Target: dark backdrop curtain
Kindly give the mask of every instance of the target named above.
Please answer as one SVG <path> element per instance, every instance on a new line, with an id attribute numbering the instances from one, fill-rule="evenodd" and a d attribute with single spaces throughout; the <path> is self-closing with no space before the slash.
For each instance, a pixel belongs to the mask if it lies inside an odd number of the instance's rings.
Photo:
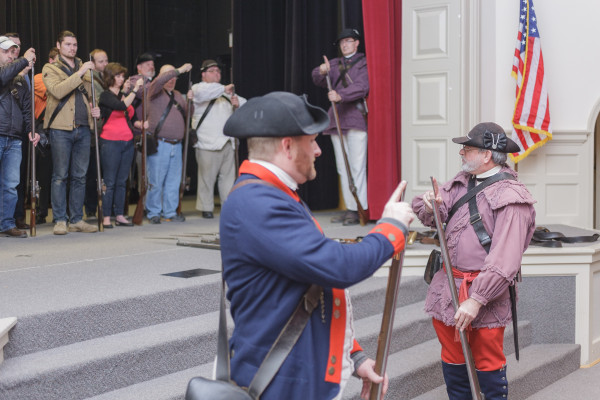
<path id="1" fill-rule="evenodd" d="M 338 49 L 333 44 L 342 26 L 352 26 L 362 30 L 362 25 L 349 25 L 341 20 L 343 5 L 345 20 L 353 24 L 362 21 L 361 0 L 330 1 L 312 0 L 266 0 L 258 1 L 234 0 L 234 28 L 233 67 L 237 92 L 247 97 L 263 95 L 271 91 L 280 90 L 301 94 L 307 94 L 310 102 L 327 109 L 329 105 L 325 90 L 317 87 L 312 83 L 311 74 L 312 69 L 323 62 L 322 56 L 326 55 L 330 58 L 338 56 Z M 321 135 L 317 140 L 323 154 L 316 160 L 317 179 L 300 187 L 300 195 L 312 209 L 333 209 L 339 206 L 338 180 L 333 149 L 329 138 Z M 246 154 L 244 146 L 241 158 L 245 158 Z"/>
<path id="2" fill-rule="evenodd" d="M 0 9 L 2 13 L 0 19 L 0 34 L 8 32 L 18 32 L 23 46 L 22 54 L 28 47 L 35 47 L 37 56 L 36 70 L 41 71 L 42 66 L 46 63 L 49 50 L 55 46 L 58 35 L 62 30 L 69 30 L 75 33 L 78 39 L 78 56 L 86 61 L 91 50 L 100 48 L 106 51 L 110 60 L 116 60 L 131 69 L 137 55 L 147 49 L 148 26 L 147 21 L 147 0 L 0 0 Z"/>
<path id="3" fill-rule="evenodd" d="M 401 179 L 401 23 L 401 1 L 393 0 L 368 0 L 363 3 L 363 8 L 370 88 L 370 93 L 368 101 L 369 111 L 368 186 L 368 199 L 371 219 L 380 218 L 385 203 Z"/>

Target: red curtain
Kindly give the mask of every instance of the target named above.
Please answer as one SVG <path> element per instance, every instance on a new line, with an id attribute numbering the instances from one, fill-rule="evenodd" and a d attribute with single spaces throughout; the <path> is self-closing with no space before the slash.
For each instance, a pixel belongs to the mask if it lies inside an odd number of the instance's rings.
<path id="1" fill-rule="evenodd" d="M 368 200 L 371 219 L 379 219 L 389 197 L 401 179 L 401 16 L 402 4 L 401 0 L 369 0 L 362 2 L 363 7 L 364 33 L 370 88 L 368 102 L 369 110 L 368 133 Z"/>

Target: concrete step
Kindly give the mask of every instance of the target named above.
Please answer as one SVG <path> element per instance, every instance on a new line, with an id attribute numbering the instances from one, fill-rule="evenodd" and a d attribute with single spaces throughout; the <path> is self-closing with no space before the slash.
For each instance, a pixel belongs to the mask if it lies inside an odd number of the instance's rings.
<path id="1" fill-rule="evenodd" d="M 437 338 L 420 343 L 401 351 L 389 355 L 387 371 L 390 381 L 389 393 L 386 397 L 392 399 L 411 399 L 444 384 L 441 367 L 440 358 L 441 347 Z M 520 321 L 519 326 L 520 339 L 521 359 L 526 347 L 530 344 L 532 339 L 530 334 L 531 330 L 527 321 Z M 351 379 L 344 394 L 343 399 L 360 399 L 361 381 L 355 379 Z M 512 330 L 509 326 L 505 331 L 505 343 L 512 342 Z M 510 351 L 511 347 L 507 346 L 506 351 Z"/>
<path id="2" fill-rule="evenodd" d="M 87 400 L 138 400 L 142 399 L 147 400 L 183 400 L 188 383 L 193 378 L 199 376 L 210 378 L 213 374 L 213 362 L 196 367 L 191 368 L 151 380 L 143 382 L 86 399 Z"/>
<path id="3" fill-rule="evenodd" d="M 573 344 L 553 344 L 541 345 L 528 346 L 521 353 L 519 362 L 517 362 L 513 355 L 507 357 L 507 377 L 509 384 L 509 397 L 516 399 L 525 399 L 542 389 L 550 386 L 554 382 L 571 373 L 579 368 L 580 346 Z M 447 398 L 446 387 L 444 383 L 440 365 L 439 370 L 439 376 L 442 381 L 442 385 L 432 390 L 414 398 L 414 400 L 437 400 Z M 593 397 L 561 397 L 557 393 L 546 391 L 546 395 L 533 398 L 542 399 L 572 399 L 595 398 Z"/>
<path id="4" fill-rule="evenodd" d="M 75 399 L 84 396 L 93 396 L 104 392 L 150 380 L 211 361 L 216 351 L 218 311 L 212 311 L 199 316 L 184 318 L 95 338 L 9 358 L 0 368 L 0 397 L 4 399 L 47 398 Z M 413 336 L 416 327 L 430 325 L 422 310 L 423 306 L 423 302 L 399 308 L 402 318 L 396 318 L 393 348 L 401 348 L 412 345 L 405 338 L 424 338 L 422 334 Z M 352 288 L 354 306 L 362 314 L 369 312 L 385 290 L 388 281 L 383 278 L 373 278 Z M 381 314 L 359 320 L 359 340 L 364 340 L 368 348 L 375 349 L 381 318 Z M 412 278 L 402 283 L 398 304 L 406 303 L 416 297 L 421 280 Z M 185 302 L 186 295 L 192 297 L 198 293 L 183 290 L 178 294 L 172 294 L 171 299 L 178 298 L 176 307 Z M 218 292 L 214 282 L 200 286 L 204 289 Z M 116 320 L 123 320 L 123 316 L 113 315 Z M 233 329 L 233 322 L 229 319 L 229 329 Z M 433 334 L 432 329 L 426 329 L 429 336 Z M 149 299 L 141 299 L 140 303 L 144 303 Z"/>
<path id="5" fill-rule="evenodd" d="M 210 362 L 216 353 L 216 329 L 218 318 L 217 311 L 197 317 L 192 317 L 77 343 L 48 350 L 8 359 L 0 367 L 0 397 L 4 400 L 41 399 L 80 399 L 149 380 Z"/>
<path id="6" fill-rule="evenodd" d="M 600 398 L 600 385 L 597 383 L 600 382 L 600 363 L 590 367 L 580 368 L 570 374 L 546 387 L 538 392 L 527 398 L 527 400 L 537 400 L 556 399 L 563 400 L 596 399 Z"/>
<path id="7" fill-rule="evenodd" d="M 114 334 L 211 312 L 218 310 L 220 291 L 220 276 L 216 274 L 188 279 L 166 277 L 152 272 L 152 286 L 126 292 L 117 287 L 105 288 L 119 293 L 119 296 L 100 297 L 88 302 L 85 293 L 78 294 L 82 301 L 49 310 L 19 314 L 17 323 L 10 333 L 10 340 L 3 351 L 6 359 Z M 361 318 L 383 310 L 387 278 L 371 278 L 351 288 L 355 318 Z M 397 304 L 399 306 L 424 299 L 426 292 L 424 282 L 420 279 L 413 277 L 402 282 Z M 206 254 L 212 258 L 219 253 L 212 250 L 192 249 L 192 254 Z"/>

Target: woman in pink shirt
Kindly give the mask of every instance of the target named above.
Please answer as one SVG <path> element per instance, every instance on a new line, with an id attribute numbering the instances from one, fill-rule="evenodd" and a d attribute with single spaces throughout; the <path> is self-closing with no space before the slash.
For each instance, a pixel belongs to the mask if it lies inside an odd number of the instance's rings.
<path id="1" fill-rule="evenodd" d="M 135 98 L 137 92 L 143 84 L 143 78 L 137 80 L 133 89 L 126 97 L 122 91 L 125 80 L 127 69 L 118 63 L 109 63 L 104 70 L 104 84 L 108 89 L 100 95 L 99 104 L 104 122 L 100 139 L 100 153 L 102 173 L 105 186 L 103 201 L 104 228 L 113 228 L 110 218 L 114 211 L 116 226 L 133 226 L 133 223 L 124 216 L 124 211 L 127 180 L 134 156 L 133 127 L 141 129 L 143 121 L 135 120 L 134 109 L 131 104 Z M 129 90 L 128 86 L 125 91 Z"/>

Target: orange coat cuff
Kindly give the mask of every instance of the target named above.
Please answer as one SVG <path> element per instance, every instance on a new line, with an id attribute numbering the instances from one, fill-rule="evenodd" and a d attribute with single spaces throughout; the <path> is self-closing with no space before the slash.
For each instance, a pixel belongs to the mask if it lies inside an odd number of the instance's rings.
<path id="1" fill-rule="evenodd" d="M 385 222 L 381 222 L 376 225 L 370 233 L 375 233 L 383 235 L 394 247 L 394 255 L 404 250 L 405 246 L 405 232 L 399 227 L 391 223 Z"/>

